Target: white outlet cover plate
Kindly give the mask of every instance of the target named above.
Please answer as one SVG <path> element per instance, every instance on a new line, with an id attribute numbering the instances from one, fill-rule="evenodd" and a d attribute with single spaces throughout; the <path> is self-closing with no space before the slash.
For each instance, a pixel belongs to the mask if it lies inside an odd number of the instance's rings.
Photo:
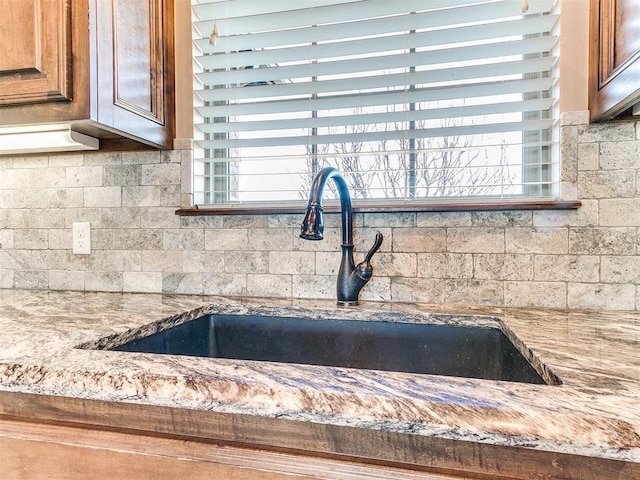
<path id="1" fill-rule="evenodd" d="M 73 242 L 73 254 L 91 254 L 91 245 L 90 222 L 74 222 L 72 227 L 73 235 L 72 244 Z"/>

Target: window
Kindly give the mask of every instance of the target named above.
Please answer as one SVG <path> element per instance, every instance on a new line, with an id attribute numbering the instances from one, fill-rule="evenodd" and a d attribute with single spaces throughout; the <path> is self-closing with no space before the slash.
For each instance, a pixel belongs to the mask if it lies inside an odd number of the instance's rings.
<path id="1" fill-rule="evenodd" d="M 558 14 L 554 0 L 532 0 L 524 13 L 521 0 L 285 0 L 265 2 L 246 0 L 192 0 L 193 8 L 196 117 L 194 167 L 195 203 L 200 206 L 269 205 L 305 202 L 313 175 L 324 166 L 336 166 L 345 176 L 356 205 L 391 207 L 450 201 L 502 202 L 551 200 L 559 195 L 555 83 Z"/>

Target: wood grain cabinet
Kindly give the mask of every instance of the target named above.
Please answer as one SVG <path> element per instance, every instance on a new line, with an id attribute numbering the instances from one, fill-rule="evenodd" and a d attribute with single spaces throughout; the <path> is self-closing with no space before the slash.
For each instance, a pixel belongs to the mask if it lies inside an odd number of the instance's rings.
<path id="1" fill-rule="evenodd" d="M 623 113 L 640 101 L 640 0 L 590 0 L 590 44 L 589 75 L 589 105 L 592 121 L 611 119 Z"/>
<path id="2" fill-rule="evenodd" d="M 174 134 L 174 51 L 173 0 L 3 0 L 3 10 L 0 16 L 0 126 L 70 122 L 77 131 L 101 138 L 101 145 L 130 145 L 131 141 L 156 147 L 171 148 Z"/>

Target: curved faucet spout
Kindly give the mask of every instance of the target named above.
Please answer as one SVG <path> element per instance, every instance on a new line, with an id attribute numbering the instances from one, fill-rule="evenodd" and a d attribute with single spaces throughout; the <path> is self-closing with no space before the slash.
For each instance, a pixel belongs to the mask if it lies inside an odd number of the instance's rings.
<path id="1" fill-rule="evenodd" d="M 337 279 L 337 302 L 339 306 L 348 306 L 357 305 L 360 291 L 372 276 L 372 267 L 370 263 L 371 258 L 380 247 L 383 237 L 381 233 L 377 232 L 375 243 L 366 256 L 365 260 L 356 266 L 353 257 L 353 212 L 350 194 L 345 180 L 338 170 L 332 167 L 328 167 L 319 171 L 312 183 L 306 212 L 301 229 L 300 237 L 309 240 L 322 240 L 324 227 L 323 222 L 323 214 L 322 200 L 324 189 L 329 179 L 333 179 L 337 187 L 340 199 L 342 227 L 342 257 Z"/>
<path id="2" fill-rule="evenodd" d="M 300 236 L 305 239 L 312 240 L 322 240 L 324 227 L 322 214 L 323 210 L 322 201 L 324 189 L 329 179 L 333 179 L 338 189 L 341 207 L 342 225 L 342 245 L 353 245 L 352 234 L 352 204 L 347 184 L 343 177 L 338 170 L 332 167 L 326 167 L 318 172 L 312 183 L 308 203 L 307 209 Z"/>

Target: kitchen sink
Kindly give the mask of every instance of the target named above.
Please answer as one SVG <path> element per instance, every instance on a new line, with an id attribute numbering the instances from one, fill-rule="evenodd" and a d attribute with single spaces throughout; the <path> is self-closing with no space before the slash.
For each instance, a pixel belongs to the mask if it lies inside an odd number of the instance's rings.
<path id="1" fill-rule="evenodd" d="M 542 384 L 546 383 L 500 328 L 456 325 L 332 319 L 313 319 L 281 316 L 210 314 L 128 342 L 109 349 L 121 351 L 205 357 L 327 366 L 439 375 Z"/>

